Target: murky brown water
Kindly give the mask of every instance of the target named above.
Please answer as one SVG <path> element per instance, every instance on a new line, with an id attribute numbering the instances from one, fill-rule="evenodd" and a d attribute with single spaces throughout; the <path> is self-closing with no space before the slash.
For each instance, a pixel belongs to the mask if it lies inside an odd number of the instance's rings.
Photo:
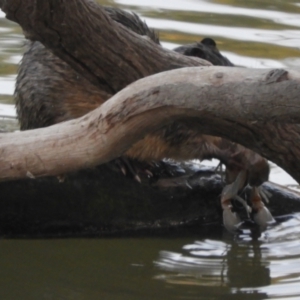
<path id="1" fill-rule="evenodd" d="M 296 214 L 294 218 L 268 230 L 259 240 L 253 240 L 248 231 L 235 238 L 227 234 L 219 227 L 199 229 L 199 233 L 195 236 L 135 239 L 21 240 L 0 240 L 0 299 L 6 300 L 79 299 L 251 299 L 300 299 L 300 217 Z M 208 1 L 198 0 L 126 0 L 106 1 L 98 1 L 103 4 L 116 6 L 134 11 L 160 32 L 160 37 L 165 47 L 172 48 L 182 44 L 197 41 L 205 37 L 211 37 L 215 39 L 223 53 L 235 64 L 250 67 L 279 67 L 300 66 L 300 2 L 292 0 L 269 0 L 253 1 L 231 0 Z M 17 66 L 22 54 L 23 35 L 18 26 L 4 19 L 4 15 L 0 12 L 0 103 L 11 104 Z M 278 169 L 274 169 L 272 176 L 277 182 L 287 184 L 293 182 Z M 4 109 L 3 114 L 10 113 Z"/>

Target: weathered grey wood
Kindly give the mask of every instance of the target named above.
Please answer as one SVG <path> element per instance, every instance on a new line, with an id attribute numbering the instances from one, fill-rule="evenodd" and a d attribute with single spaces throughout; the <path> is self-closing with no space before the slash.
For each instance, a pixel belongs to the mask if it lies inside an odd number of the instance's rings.
<path id="1" fill-rule="evenodd" d="M 296 180 L 300 181 L 300 171 L 296 162 L 299 156 L 298 139 L 293 140 L 293 147 L 287 147 L 292 135 L 298 136 L 299 108 L 299 72 L 295 70 L 286 71 L 279 81 L 270 83 L 266 79 L 275 70 L 255 70 L 220 67 L 210 67 L 209 69 L 201 68 L 187 68 L 154 75 L 138 81 L 127 87 L 97 109 L 81 118 L 42 129 L 0 135 L 0 178 L 8 180 L 26 177 L 37 177 L 49 175 L 56 175 L 107 162 L 121 155 L 146 134 L 176 120 L 185 121 L 198 132 L 223 136 L 229 139 L 242 144 L 262 154 L 288 171 Z M 285 127 L 290 135 L 285 141 L 281 129 Z"/>

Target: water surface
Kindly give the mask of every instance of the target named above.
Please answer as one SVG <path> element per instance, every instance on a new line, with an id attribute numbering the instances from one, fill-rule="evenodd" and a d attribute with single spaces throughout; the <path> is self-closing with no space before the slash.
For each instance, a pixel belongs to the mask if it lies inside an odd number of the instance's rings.
<path id="1" fill-rule="evenodd" d="M 113 299 L 132 300 L 149 299 L 300 299 L 300 253 L 298 240 L 300 236 L 299 222 L 300 216 L 295 215 L 293 219 L 286 221 L 267 231 L 258 239 L 253 239 L 247 229 L 235 238 L 218 226 L 201 229 L 195 234 L 146 238 L 102 239 L 28 240 L 1 240 L 0 245 L 0 298 L 9 300 L 21 299 L 25 300 L 56 299 L 80 300 Z"/>

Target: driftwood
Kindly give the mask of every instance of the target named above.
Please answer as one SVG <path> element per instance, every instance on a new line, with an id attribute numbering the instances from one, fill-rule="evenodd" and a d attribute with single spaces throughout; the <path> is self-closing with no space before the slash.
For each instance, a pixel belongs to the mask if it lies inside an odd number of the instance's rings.
<path id="1" fill-rule="evenodd" d="M 296 162 L 297 148 L 284 148 L 284 140 L 280 140 L 281 144 L 277 145 L 273 130 L 287 128 L 290 135 L 298 134 L 291 129 L 296 128 L 299 117 L 296 110 L 298 99 L 298 85 L 297 80 L 300 74 L 296 71 L 252 70 L 235 68 L 213 67 L 209 69 L 197 68 L 188 68 L 159 74 L 137 81 L 117 94 L 97 109 L 81 118 L 43 129 L 0 135 L 1 167 L 0 178 L 8 180 L 25 177 L 37 177 L 49 175 L 56 175 L 107 162 L 119 156 L 148 132 L 157 129 L 171 121 L 178 120 L 186 121 L 191 126 L 204 133 L 222 135 L 257 151 L 285 168 L 296 180 L 300 181 L 300 172 Z M 281 92 L 289 90 L 288 96 Z M 290 104 L 282 107 L 282 102 Z M 267 110 L 268 120 L 264 119 Z M 275 80 L 270 82 L 272 75 Z M 289 123 L 285 120 L 288 115 Z"/>

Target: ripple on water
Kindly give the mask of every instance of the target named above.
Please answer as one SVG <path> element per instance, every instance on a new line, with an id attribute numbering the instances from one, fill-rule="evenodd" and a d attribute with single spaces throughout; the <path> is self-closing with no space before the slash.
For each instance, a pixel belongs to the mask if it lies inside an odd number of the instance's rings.
<path id="1" fill-rule="evenodd" d="M 131 5 L 139 7 L 148 7 L 148 9 L 156 9 L 184 11 L 193 11 L 201 13 L 208 13 L 224 15 L 229 15 L 256 18 L 270 20 L 276 23 L 292 26 L 300 27 L 300 14 L 294 13 L 288 13 L 277 10 L 272 10 L 252 8 L 247 8 L 229 5 L 213 3 L 211 1 L 203 0 L 180 0 L 172 1 L 150 0 L 115 0 L 115 2 L 124 5 Z M 293 6 L 292 2 L 290 5 Z"/>
<path id="2" fill-rule="evenodd" d="M 256 42 L 265 43 L 281 46 L 292 47 L 300 47 L 299 34 L 300 36 L 300 30 L 272 30 L 252 28 L 243 28 L 220 25 L 221 26 L 194 23 L 190 23 L 171 20 L 158 19 L 148 18 L 144 18 L 147 23 L 151 27 L 157 29 L 170 30 L 174 30 L 180 32 L 202 36 L 207 36 L 220 37 L 238 41 L 246 41 L 256 43 Z"/>
<path id="3" fill-rule="evenodd" d="M 252 294 L 256 296 L 250 299 L 262 299 L 261 295 L 270 298 L 296 297 L 300 297 L 300 246 L 299 242 L 300 234 L 300 215 L 297 214 L 292 218 L 269 229 L 258 239 L 254 240 L 249 236 L 249 232 L 245 231 L 234 239 L 231 237 L 224 237 L 221 241 L 207 239 L 183 246 L 181 253 L 177 253 L 168 251 L 161 251 L 158 259 L 154 265 L 162 271 L 155 278 L 166 282 L 173 285 L 188 285 L 196 287 L 211 287 L 211 291 L 205 291 L 212 295 L 219 294 L 221 288 L 228 290 L 232 294 Z M 218 286 L 218 290 L 214 288 Z"/>

